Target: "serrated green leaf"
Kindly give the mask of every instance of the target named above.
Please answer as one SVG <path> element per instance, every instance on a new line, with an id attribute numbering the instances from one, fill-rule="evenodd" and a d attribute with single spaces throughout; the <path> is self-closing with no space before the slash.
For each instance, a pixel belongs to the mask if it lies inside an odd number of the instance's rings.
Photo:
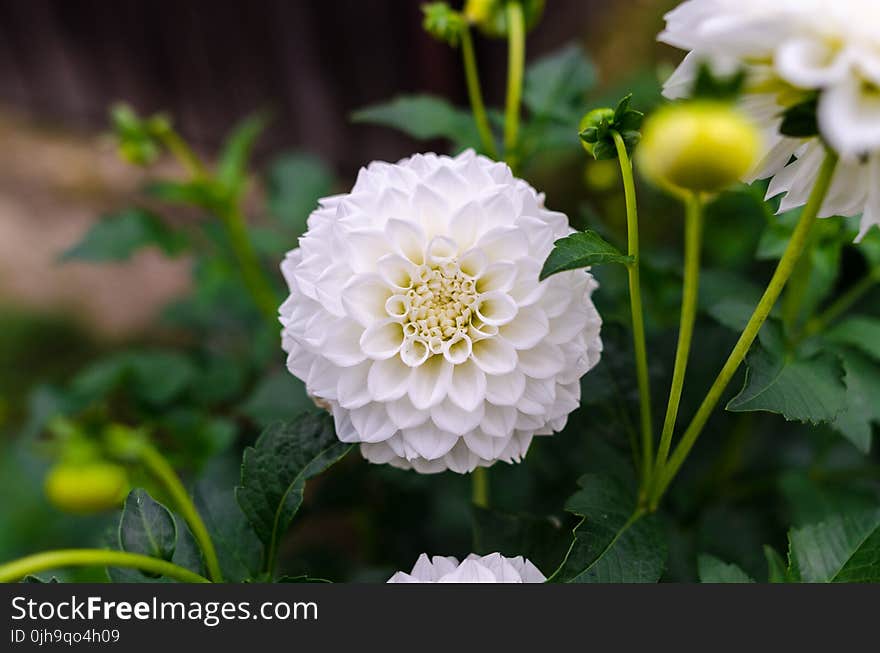
<path id="1" fill-rule="evenodd" d="M 268 120 L 267 115 L 261 113 L 249 117 L 238 124 L 226 140 L 219 156 L 216 171 L 216 179 L 227 191 L 232 196 L 237 196 L 243 187 L 246 180 L 247 170 L 247 164 L 256 141 L 267 125 Z"/>
<path id="2" fill-rule="evenodd" d="M 701 583 L 753 583 L 756 581 L 751 577 L 737 565 L 730 563 L 726 563 L 716 557 L 706 554 L 701 554 L 698 558 L 698 572 Z"/>
<path id="3" fill-rule="evenodd" d="M 824 337 L 831 342 L 850 346 L 863 352 L 875 360 L 880 361 L 880 319 L 867 316 L 857 315 L 846 318 L 828 330 Z"/>
<path id="4" fill-rule="evenodd" d="M 285 155 L 276 159 L 270 166 L 266 177 L 269 211 L 293 231 L 292 238 L 305 232 L 307 218 L 316 207 L 318 199 L 330 195 L 333 185 L 333 176 L 326 164 L 317 157 L 307 154 L 298 153 Z"/>
<path id="5" fill-rule="evenodd" d="M 623 254 L 594 231 L 589 230 L 582 232 L 576 232 L 564 238 L 556 240 L 553 249 L 544 264 L 539 277 L 542 280 L 554 274 L 564 271 L 577 269 L 603 263 L 618 263 L 626 265 L 633 261 L 632 257 Z"/>
<path id="6" fill-rule="evenodd" d="M 119 525 L 119 543 L 122 550 L 170 561 L 174 554 L 177 542 L 177 529 L 171 513 L 167 508 L 153 499 L 145 490 L 139 488 L 131 491 L 126 499 Z"/>
<path id="7" fill-rule="evenodd" d="M 203 483 L 198 486 L 194 497 L 198 511 L 201 515 L 215 545 L 223 577 L 226 582 L 241 582 L 257 579 L 262 569 L 263 553 L 263 546 L 235 499 L 233 490 L 214 488 Z"/>
<path id="8" fill-rule="evenodd" d="M 768 582 L 773 583 L 783 583 L 790 582 L 790 577 L 786 562 L 778 552 L 772 547 L 768 545 L 764 545 L 763 549 L 768 569 Z"/>
<path id="9" fill-rule="evenodd" d="M 186 238 L 169 227 L 152 213 L 141 209 L 130 209 L 104 216 L 90 228 L 80 241 L 61 255 L 60 260 L 65 262 L 73 260 L 99 262 L 128 260 L 137 250 L 149 247 L 155 247 L 168 256 L 175 256 L 181 253 L 187 246 Z"/>
<path id="10" fill-rule="evenodd" d="M 791 534 L 792 551 L 802 580 L 806 582 L 880 582 L 880 509 L 872 509 L 835 515 L 820 523 L 794 530 Z"/>
<path id="11" fill-rule="evenodd" d="M 563 528 L 559 520 L 522 514 L 512 514 L 474 507 L 474 552 L 483 555 L 497 552 L 509 557 L 521 555 L 528 559 L 547 575 L 557 568 L 564 556 L 568 546 Z"/>
<path id="12" fill-rule="evenodd" d="M 569 499 L 565 509 L 584 518 L 574 531 L 575 538 L 568 555 L 557 575 L 559 579 L 569 582 L 595 583 L 600 582 L 657 582 L 663 573 L 667 551 L 666 541 L 657 515 L 641 516 L 635 513 L 635 498 L 622 484 L 605 477 L 589 474 L 579 480 L 580 490 Z"/>
<path id="13" fill-rule="evenodd" d="M 845 407 L 832 423 L 832 427 L 843 435 L 863 453 L 869 453 L 872 441 L 873 424 L 880 421 L 880 366 L 850 350 L 839 351 L 844 371 L 844 383 L 846 387 Z"/>
<path id="14" fill-rule="evenodd" d="M 387 103 L 370 106 L 356 111 L 352 115 L 352 121 L 356 123 L 370 123 L 395 128 L 419 140 L 442 138 L 449 139 L 458 147 L 477 147 L 480 141 L 474 121 L 470 113 L 454 107 L 444 99 L 428 95 L 399 96 Z"/>
<path id="15" fill-rule="evenodd" d="M 783 415 L 789 421 L 793 420 L 815 424 L 833 421 L 846 405 L 846 389 L 842 381 L 843 372 L 839 360 L 833 354 L 823 353 L 805 359 L 778 351 L 771 351 L 757 344 L 748 356 L 746 378 L 742 389 L 727 405 L 727 410 L 735 412 L 766 411 Z"/>
<path id="16" fill-rule="evenodd" d="M 585 94 L 596 82 L 596 73 L 594 67 L 580 46 L 576 44 L 569 44 L 558 51 L 538 59 L 526 69 L 523 92 L 523 103 L 536 118 L 551 118 L 569 121 L 575 119 L 583 103 Z"/>
<path id="17" fill-rule="evenodd" d="M 335 435 L 332 418 L 326 414 L 307 413 L 291 422 L 275 424 L 264 430 L 254 446 L 245 450 L 242 464 L 241 485 L 237 487 L 235 495 L 239 505 L 266 548 L 268 570 L 273 568 L 278 543 L 302 503 L 305 481 L 319 474 L 343 457 L 352 446 L 339 442 Z"/>

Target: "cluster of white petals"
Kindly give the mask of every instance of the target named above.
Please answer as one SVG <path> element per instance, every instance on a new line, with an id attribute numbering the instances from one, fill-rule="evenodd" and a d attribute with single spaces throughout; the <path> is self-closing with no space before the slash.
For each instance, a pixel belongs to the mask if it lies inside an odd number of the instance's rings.
<path id="1" fill-rule="evenodd" d="M 497 552 L 484 556 L 471 554 L 461 563 L 454 557 L 435 556 L 431 559 L 425 554 L 421 555 L 410 573 L 396 572 L 387 582 L 392 583 L 544 583 L 546 578 L 530 561 L 520 556 L 508 559 Z"/>
<path id="2" fill-rule="evenodd" d="M 601 320 L 590 299 L 597 282 L 584 270 L 561 273 L 540 283 L 537 276 L 555 240 L 572 232 L 564 214 L 544 209 L 543 196 L 511 173 L 509 167 L 468 151 L 454 158 L 432 154 L 416 155 L 395 164 L 374 162 L 361 170 L 351 193 L 323 199 L 308 220 L 308 231 L 281 265 L 291 293 L 281 308 L 282 337 L 289 370 L 306 383 L 308 393 L 333 413 L 338 437 L 344 442 L 361 443 L 362 454 L 370 461 L 428 473 L 449 469 L 463 474 L 498 461 L 520 461 L 535 435 L 548 435 L 561 429 L 580 400 L 579 378 L 598 362 L 602 346 L 599 334 Z"/>
<path id="3" fill-rule="evenodd" d="M 686 96 L 700 61 L 709 61 L 718 72 L 744 67 L 749 75 L 742 107 L 763 127 L 766 152 L 749 179 L 772 177 L 767 197 L 785 193 L 780 211 L 805 204 L 824 156 L 824 147 L 818 139 L 791 138 L 779 134 L 782 112 L 815 92 L 819 93 L 817 113 L 820 136 L 842 157 L 819 217 L 862 215 L 859 238 L 873 225 L 880 224 L 880 2 L 876 0 L 688 0 L 666 15 L 666 27 L 658 39 L 689 52 L 663 89 L 670 98 Z"/>

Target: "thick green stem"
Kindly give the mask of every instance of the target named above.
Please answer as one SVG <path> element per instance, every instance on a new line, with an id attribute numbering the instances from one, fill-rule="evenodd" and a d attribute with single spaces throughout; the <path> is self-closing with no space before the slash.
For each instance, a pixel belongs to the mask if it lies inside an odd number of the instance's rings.
<path id="1" fill-rule="evenodd" d="M 95 566 L 132 568 L 148 573 L 161 575 L 186 583 L 209 583 L 208 579 L 189 570 L 167 561 L 143 555 L 125 552 L 97 549 L 65 549 L 38 553 L 0 565 L 0 582 L 5 583 L 14 582 L 30 575 L 49 570 L 67 567 Z"/>
<path id="2" fill-rule="evenodd" d="M 836 154 L 828 151 L 808 200 L 790 240 L 763 295 L 736 344 L 672 455 L 652 493 L 651 506 L 656 507 L 665 491 L 680 469 L 727 386 L 747 354 L 759 331 L 779 297 L 805 247 L 821 206 L 828 191 L 837 161 Z"/>
<path id="3" fill-rule="evenodd" d="M 512 1 L 507 4 L 508 42 L 508 71 L 504 134 L 505 156 L 507 162 L 513 166 L 515 161 L 518 138 L 520 105 L 522 91 L 525 56 L 525 26 L 523 9 L 519 1 Z"/>
<path id="4" fill-rule="evenodd" d="M 247 227 L 239 206 L 235 204 L 224 211 L 221 216 L 225 227 L 243 279 L 255 303 L 271 328 L 278 329 L 278 315 L 279 301 L 268 279 L 264 273 L 247 231 Z"/>
<path id="5" fill-rule="evenodd" d="M 472 483 L 472 501 L 474 505 L 483 508 L 489 508 L 489 489 L 488 468 L 482 467 L 476 467 L 471 475 Z"/>
<path id="6" fill-rule="evenodd" d="M 801 340 L 820 332 L 849 309 L 880 281 L 880 268 L 875 268 L 845 292 L 830 305 L 822 313 L 808 321 L 805 327 L 797 340 Z"/>
<path id="7" fill-rule="evenodd" d="M 654 471 L 654 480 L 659 475 L 668 457 L 679 409 L 696 316 L 699 284 L 700 256 L 702 225 L 702 197 L 697 193 L 691 193 L 686 200 L 685 245 L 684 280 L 679 332 L 670 391 Z"/>
<path id="8" fill-rule="evenodd" d="M 640 283 L 639 236 L 637 206 L 632 166 L 623 139 L 619 133 L 612 132 L 617 151 L 624 186 L 627 220 L 628 253 L 633 259 L 628 267 L 630 305 L 632 318 L 633 338 L 640 405 L 640 417 L 642 441 L 642 488 L 647 489 L 653 465 L 653 451 L 654 441 L 645 331 Z"/>
<path id="9" fill-rule="evenodd" d="M 145 466 L 163 486 L 172 498 L 177 508 L 190 528 L 203 553 L 209 577 L 215 582 L 222 582 L 222 576 L 215 548 L 207 529 L 192 501 L 179 478 L 171 466 L 155 448 L 146 444 L 141 453 L 141 460 Z"/>
<path id="10" fill-rule="evenodd" d="M 461 31 L 460 38 L 465 75 L 468 93 L 474 119 L 486 154 L 492 158 L 497 160 L 497 152 L 494 139 L 483 100 L 476 59 L 469 27 L 465 26 Z"/>

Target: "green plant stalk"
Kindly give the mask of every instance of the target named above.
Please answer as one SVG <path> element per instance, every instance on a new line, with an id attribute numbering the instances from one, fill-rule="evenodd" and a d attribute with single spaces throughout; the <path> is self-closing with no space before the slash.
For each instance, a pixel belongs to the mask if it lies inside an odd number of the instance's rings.
<path id="1" fill-rule="evenodd" d="M 667 460 L 675 428 L 686 372 L 696 316 L 698 299 L 701 243 L 702 239 L 703 199 L 699 193 L 690 193 L 686 200 L 684 282 L 678 339 L 670 391 L 653 476 L 655 481 Z"/>
<path id="2" fill-rule="evenodd" d="M 198 156 L 192 150 L 185 140 L 180 137 L 174 130 L 169 128 L 158 131 L 156 135 L 186 170 L 195 178 L 204 178 L 208 176 L 208 172 Z"/>
<path id="3" fill-rule="evenodd" d="M 512 165 L 518 140 L 520 106 L 523 82 L 525 55 L 525 23 L 522 5 L 517 1 L 507 2 L 508 44 L 508 70 L 505 115 L 504 135 L 505 157 L 508 163 Z"/>
<path id="4" fill-rule="evenodd" d="M 233 204 L 226 209 L 222 211 L 220 216 L 226 229 L 229 240 L 238 263 L 241 275 L 256 305 L 272 329 L 279 329 L 278 316 L 279 301 L 269 281 L 261 268 L 260 263 L 248 233 L 246 224 L 238 204 Z"/>
<path id="5" fill-rule="evenodd" d="M 792 273 L 807 243 L 821 206 L 828 191 L 837 161 L 837 156 L 828 150 L 809 198 L 790 240 L 763 295 L 729 356 L 670 458 L 652 492 L 651 509 L 656 508 L 664 493 L 684 462 L 731 379 L 741 364 Z"/>
<path id="6" fill-rule="evenodd" d="M 642 489 L 647 490 L 653 464 L 653 451 L 654 441 L 645 331 L 640 284 L 639 236 L 637 206 L 632 166 L 623 139 L 619 133 L 612 132 L 618 156 L 624 187 L 627 221 L 628 255 L 634 259 L 627 265 L 629 288 L 630 304 L 633 328 L 633 338 L 640 405 L 640 416 L 642 443 Z"/>
<path id="7" fill-rule="evenodd" d="M 801 340 L 820 332 L 849 309 L 880 281 L 880 268 L 875 268 L 845 292 L 831 304 L 822 313 L 808 321 L 803 331 L 796 340 Z"/>
<path id="8" fill-rule="evenodd" d="M 0 565 L 0 583 L 15 582 L 29 575 L 57 568 L 89 566 L 122 567 L 136 569 L 153 574 L 157 574 L 186 583 L 210 583 L 208 579 L 178 565 L 156 558 L 134 553 L 97 549 L 63 549 L 34 554 Z"/>
<path id="9" fill-rule="evenodd" d="M 172 498 L 177 508 L 190 528 L 204 555 L 206 565 L 210 579 L 215 582 L 222 582 L 222 574 L 214 545 L 203 521 L 179 478 L 167 460 L 153 446 L 145 445 L 140 454 L 141 461 L 163 486 Z"/>
<path id="10" fill-rule="evenodd" d="M 476 467 L 471 475 L 472 479 L 472 501 L 474 505 L 483 508 L 489 508 L 489 487 L 488 468 L 482 467 Z"/>
<path id="11" fill-rule="evenodd" d="M 466 25 L 461 31 L 460 37 L 462 54 L 467 88 L 470 102 L 476 126 L 486 153 L 493 159 L 497 159 L 497 152 L 494 139 L 488 119 L 485 106 L 483 100 L 477 65 L 469 26 Z"/>

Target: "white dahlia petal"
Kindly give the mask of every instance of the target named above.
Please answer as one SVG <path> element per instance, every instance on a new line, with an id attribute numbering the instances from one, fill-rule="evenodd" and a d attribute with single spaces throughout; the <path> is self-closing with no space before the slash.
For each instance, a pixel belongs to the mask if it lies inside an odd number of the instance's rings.
<path id="1" fill-rule="evenodd" d="M 508 167 L 468 151 L 458 156 L 417 155 L 394 164 L 374 163 L 361 170 L 351 193 L 323 200 L 308 221 L 309 229 L 281 266 L 291 294 L 280 309 L 283 347 L 288 354 L 288 369 L 302 380 L 317 403 L 331 408 L 340 440 L 360 443 L 362 455 L 370 461 L 431 474 L 448 469 L 463 474 L 498 461 L 517 462 L 525 455 L 534 434 L 549 434 L 565 425 L 566 416 L 579 405 L 579 377 L 599 361 L 601 319 L 590 299 L 596 284 L 588 272 L 565 272 L 540 283 L 538 274 L 555 240 L 571 232 L 564 214 L 544 209 L 544 197 L 511 173 Z M 507 579 L 527 567 L 491 558 L 485 572 Z M 464 571 L 476 573 L 470 560 Z M 418 565 L 436 565 L 426 559 Z"/>

